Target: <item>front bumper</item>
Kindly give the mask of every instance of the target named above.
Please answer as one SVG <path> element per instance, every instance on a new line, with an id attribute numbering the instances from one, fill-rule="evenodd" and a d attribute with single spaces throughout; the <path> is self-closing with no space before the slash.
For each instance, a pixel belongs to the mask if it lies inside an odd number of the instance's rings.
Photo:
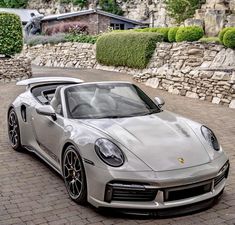
<path id="1" fill-rule="evenodd" d="M 177 170 L 173 171 L 155 172 L 150 171 L 140 172 L 127 172 L 112 170 L 106 170 L 90 165 L 85 165 L 88 185 L 88 201 L 97 208 L 137 209 L 153 210 L 156 209 L 167 209 L 176 207 L 187 206 L 202 202 L 209 202 L 209 200 L 215 198 L 220 195 L 224 189 L 229 169 L 229 164 L 225 155 L 211 162 L 211 163 L 191 168 Z M 147 198 L 145 198 L 144 193 L 145 188 L 147 191 Z M 115 190 L 118 190 L 115 195 L 113 194 Z M 122 197 L 121 199 L 119 194 L 122 193 Z M 125 193 L 125 189 L 130 191 Z M 184 196 L 187 191 L 188 194 Z"/>

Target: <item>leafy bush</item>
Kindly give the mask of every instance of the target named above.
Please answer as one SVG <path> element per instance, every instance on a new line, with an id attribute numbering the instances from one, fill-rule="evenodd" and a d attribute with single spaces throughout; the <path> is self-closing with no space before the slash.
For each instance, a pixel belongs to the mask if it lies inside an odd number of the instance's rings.
<path id="1" fill-rule="evenodd" d="M 8 13 L 0 13 L 0 54 L 3 54 L 7 56 L 11 56 L 21 52 L 23 47 L 23 35 L 21 21 L 19 17 L 17 15 Z"/>
<path id="2" fill-rule="evenodd" d="M 223 41 L 224 45 L 229 48 L 235 48 L 235 28 L 231 29 L 230 29 L 224 34 Z"/>
<path id="3" fill-rule="evenodd" d="M 142 69 L 146 67 L 156 47 L 156 42 L 163 41 L 163 36 L 156 33 L 152 33 L 148 32 L 149 33 L 125 32 L 116 33 L 110 32 L 112 33 L 105 34 L 98 38 L 97 42 L 96 51 L 96 56 L 99 63 L 107 65 L 118 66 L 127 66 L 131 68 L 138 68 Z"/>
<path id="4" fill-rule="evenodd" d="M 140 29 L 136 29 L 133 31 L 142 32 L 155 32 L 160 34 L 163 35 L 164 39 L 164 41 L 168 42 L 168 34 L 169 28 L 167 27 L 163 27 L 161 28 L 148 28 Z"/>
<path id="5" fill-rule="evenodd" d="M 198 41 L 205 43 L 215 43 L 219 44 L 220 42 L 219 38 L 217 37 L 204 37 L 202 38 Z"/>
<path id="6" fill-rule="evenodd" d="M 58 33 L 52 36 L 47 36 L 39 35 L 29 36 L 25 37 L 25 44 L 29 45 L 30 46 L 34 46 L 40 44 L 46 44 L 50 43 L 51 44 L 55 44 L 62 43 L 66 41 L 66 34 L 62 33 Z"/>
<path id="7" fill-rule="evenodd" d="M 179 28 L 180 27 L 172 27 L 169 29 L 168 36 L 168 41 L 171 42 L 176 42 L 176 34 Z"/>
<path id="8" fill-rule="evenodd" d="M 233 27 L 227 27 L 223 29 L 222 29 L 219 34 L 219 39 L 221 44 L 225 43 L 223 41 L 223 40 L 225 33 L 231 29 L 233 29 Z"/>
<path id="9" fill-rule="evenodd" d="M 45 30 L 45 34 L 48 35 L 52 35 L 58 33 L 87 33 L 88 31 L 87 32 L 88 27 L 87 26 L 77 22 L 63 22 L 63 23 L 52 25 L 46 28 Z"/>
<path id="10" fill-rule="evenodd" d="M 201 4 L 201 0 L 165 0 L 167 12 L 168 12 L 169 16 L 173 18 L 177 24 L 180 24 L 185 20 L 192 17 L 195 13 L 195 10 L 200 8 Z"/>
<path id="11" fill-rule="evenodd" d="M 202 28 L 198 26 L 190 26 L 188 27 L 179 27 L 179 28 L 176 34 L 176 40 L 177 42 L 188 41 L 190 42 L 197 41 L 201 38 L 203 37 L 204 33 L 203 28 Z"/>
<path id="12" fill-rule="evenodd" d="M 68 34 L 65 36 L 65 40 L 68 42 L 72 42 L 87 43 L 95 44 L 98 38 L 98 36 L 94 35 L 78 34 Z"/>
<path id="13" fill-rule="evenodd" d="M 29 0 L 1 0 L 0 3 L 0 7 L 5 8 L 26 8 L 28 1 Z"/>
<path id="14" fill-rule="evenodd" d="M 115 14 L 119 15 L 123 15 L 124 12 L 123 11 L 116 1 L 117 0 L 99 0 L 99 6 L 100 6 L 102 10 Z"/>
<path id="15" fill-rule="evenodd" d="M 60 0 L 60 3 L 63 4 L 67 4 L 72 3 L 73 5 L 77 5 L 81 7 L 82 8 L 88 5 L 88 0 Z"/>

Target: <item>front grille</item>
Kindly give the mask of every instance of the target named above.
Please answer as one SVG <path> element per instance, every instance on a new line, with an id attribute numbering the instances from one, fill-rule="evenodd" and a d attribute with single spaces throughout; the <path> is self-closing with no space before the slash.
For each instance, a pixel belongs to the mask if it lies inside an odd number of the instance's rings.
<path id="1" fill-rule="evenodd" d="M 173 188 L 165 189 L 164 192 L 164 201 L 166 201 L 166 202 L 179 200 L 193 197 L 197 196 L 210 192 L 212 187 L 212 181 L 208 181 L 204 182 L 192 185 L 185 186 Z"/>
<path id="2" fill-rule="evenodd" d="M 214 180 L 214 187 L 215 187 L 224 179 L 228 177 L 229 169 L 229 163 L 227 162 L 222 168 L 219 173 L 219 174 Z"/>
<path id="3" fill-rule="evenodd" d="M 157 194 L 157 189 L 148 185 L 142 184 L 130 184 L 114 183 L 110 183 L 106 185 L 105 200 L 106 202 L 117 201 L 137 201 L 144 202 L 153 201 L 155 198 Z"/>

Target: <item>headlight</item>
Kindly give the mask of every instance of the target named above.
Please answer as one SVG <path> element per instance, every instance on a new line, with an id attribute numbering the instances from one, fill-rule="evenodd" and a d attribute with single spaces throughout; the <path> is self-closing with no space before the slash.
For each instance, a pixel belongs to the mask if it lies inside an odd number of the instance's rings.
<path id="1" fill-rule="evenodd" d="M 206 127 L 207 126 L 202 126 L 201 129 L 202 134 L 206 140 L 214 150 L 218 151 L 220 150 L 220 146 L 218 141 L 215 135 L 212 130 Z"/>
<path id="2" fill-rule="evenodd" d="M 104 162 L 110 166 L 115 167 L 119 167 L 123 165 L 124 163 L 124 156 L 121 150 L 115 144 L 110 141 L 106 139 L 101 139 L 103 138 L 99 139 L 98 139 L 95 144 L 95 150 L 100 159 Z"/>

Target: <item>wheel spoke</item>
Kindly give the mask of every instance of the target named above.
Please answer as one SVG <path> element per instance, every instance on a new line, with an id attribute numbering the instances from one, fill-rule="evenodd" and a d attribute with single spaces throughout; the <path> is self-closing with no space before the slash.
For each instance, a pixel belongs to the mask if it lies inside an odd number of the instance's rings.
<path id="1" fill-rule="evenodd" d="M 68 179 L 70 176 L 69 169 L 66 164 L 65 167 L 64 173 L 65 179 Z M 66 176 L 66 174 L 67 174 L 67 175 Z"/>
<path id="2" fill-rule="evenodd" d="M 74 184 L 75 184 L 75 186 L 76 190 L 77 188 L 77 193 L 80 194 L 80 190 L 77 185 L 76 180 Z"/>

